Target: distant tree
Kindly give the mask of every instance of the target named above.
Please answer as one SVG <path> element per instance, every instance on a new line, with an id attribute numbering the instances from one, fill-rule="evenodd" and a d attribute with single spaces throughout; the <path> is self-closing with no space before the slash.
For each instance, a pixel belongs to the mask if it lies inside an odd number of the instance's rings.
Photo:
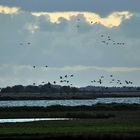
<path id="1" fill-rule="evenodd" d="M 52 92 L 52 88 L 50 83 L 48 81 L 48 83 L 41 86 L 39 90 L 41 92 L 51 93 Z"/>
<path id="2" fill-rule="evenodd" d="M 9 87 L 3 88 L 1 89 L 1 93 L 8 93 L 12 92 L 12 88 L 8 86 Z"/>
<path id="3" fill-rule="evenodd" d="M 71 90 L 72 94 L 73 93 L 79 92 L 79 89 L 75 87 L 72 87 Z"/>
<path id="4" fill-rule="evenodd" d="M 11 91 L 15 93 L 24 92 L 24 86 L 20 85 L 16 85 L 11 88 L 13 90 Z"/>
<path id="5" fill-rule="evenodd" d="M 135 89 L 139 91 L 140 89 L 140 87 L 138 87 Z"/>
<path id="6" fill-rule="evenodd" d="M 30 86 L 26 86 L 24 90 L 24 92 L 29 92 L 34 93 L 39 92 L 38 86 L 28 85 Z"/>
<path id="7" fill-rule="evenodd" d="M 60 90 L 62 93 L 70 93 L 71 91 L 71 90 L 70 86 L 62 86 Z"/>

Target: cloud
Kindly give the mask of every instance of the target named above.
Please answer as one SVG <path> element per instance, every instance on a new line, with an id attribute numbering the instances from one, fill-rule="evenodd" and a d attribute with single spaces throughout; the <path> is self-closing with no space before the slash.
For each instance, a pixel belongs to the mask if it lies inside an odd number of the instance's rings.
<path id="1" fill-rule="evenodd" d="M 133 25 L 132 28 L 130 23 L 133 22 L 135 23 L 139 17 L 135 16 L 134 12 L 132 17 L 127 13 L 115 12 L 105 17 L 102 17 L 98 14 L 94 15 L 107 26 L 100 24 L 90 24 L 90 19 L 93 15 L 89 13 L 85 15 L 80 13 L 73 15 L 69 15 L 66 11 L 66 15 L 61 17 L 57 16 L 58 23 L 51 21 L 50 15 L 40 16 L 34 16 L 29 12 L 23 11 L 13 16 L 9 14 L 0 14 L 0 19 L 1 23 L 0 30 L 0 38 L 1 42 L 0 49 L 0 64 L 5 64 L 8 66 L 0 66 L 0 85 L 18 84 L 23 83 L 27 84 L 31 84 L 35 81 L 36 82 L 41 83 L 41 81 L 52 81 L 59 77 L 60 74 L 74 73 L 78 74 L 76 83 L 83 84 L 86 78 L 87 82 L 92 77 L 98 77 L 97 75 L 109 73 L 119 73 L 127 79 L 136 79 L 139 83 L 139 75 L 140 49 L 139 47 L 140 41 L 138 37 L 128 37 L 129 33 L 135 28 L 135 30 L 139 29 L 139 24 Z M 118 24 L 121 20 L 121 24 L 114 28 L 109 25 L 105 19 L 109 19 L 109 21 L 117 19 Z M 124 42 L 126 46 L 122 47 L 118 46 L 113 46 L 112 41 L 119 42 Z M 106 39 L 109 34 L 111 38 L 111 42 L 107 45 L 101 42 Z M 32 69 L 33 64 L 37 66 L 37 70 Z M 49 66 L 46 72 L 44 68 L 45 64 Z M 100 37 L 103 33 L 104 38 Z M 78 28 L 77 26 L 80 22 L 80 26 Z M 128 26 L 128 30 L 124 28 Z M 29 41 L 31 44 L 27 45 Z M 80 21 L 76 19 L 80 18 Z"/>
<path id="2" fill-rule="evenodd" d="M 1 64 L 0 67 L 0 71 L 3 72 L 1 71 L 5 72 L 2 70 L 6 70 L 10 72 L 11 69 L 13 73 L 14 71 L 14 74 L 18 74 L 19 72 L 21 73 L 27 71 L 30 73 L 32 71 L 42 71 L 42 72 L 46 71 L 46 70 L 50 72 L 50 71 L 57 72 L 57 71 L 62 72 L 79 72 L 91 70 L 95 71 L 95 70 L 99 71 L 98 70 L 102 71 L 111 72 L 121 72 L 123 73 L 139 71 L 140 73 L 140 67 L 107 67 L 91 66 L 79 65 L 71 66 L 55 67 L 47 67 L 47 68 L 44 66 L 36 66 L 36 69 L 34 69 L 32 65 L 19 65 L 13 64 L 15 65 L 11 64 Z"/>
<path id="3" fill-rule="evenodd" d="M 31 12 L 36 11 L 40 12 L 41 11 L 53 12 L 54 11 L 90 11 L 98 13 L 103 16 L 103 15 L 107 15 L 115 11 L 127 11 L 136 12 L 140 12 L 140 7 L 139 9 L 140 1 L 138 0 L 134 0 L 136 1 L 130 0 L 109 0 L 105 1 L 101 0 L 56 0 L 58 1 L 52 0 L 40 0 L 42 1 L 34 0 L 29 0 L 28 2 L 25 0 L 21 2 L 21 0 L 0 0 L 0 4 L 5 5 L 20 7 L 25 11 Z"/>
<path id="4" fill-rule="evenodd" d="M 20 8 L 16 7 L 11 7 L 0 5 L 0 13 L 3 14 L 11 14 L 9 15 L 14 14 L 18 14 L 20 10 Z"/>
<path id="5" fill-rule="evenodd" d="M 139 28 L 140 22 L 140 13 L 135 13 L 131 19 L 132 20 L 127 20 L 123 22 L 123 24 L 118 28 L 122 28 L 121 29 L 125 34 L 127 37 L 132 38 L 140 38 L 140 32 Z"/>
<path id="6" fill-rule="evenodd" d="M 100 70 L 106 71 L 109 72 L 132 72 L 139 71 L 140 73 L 140 67 L 95 67 L 95 69 Z"/>
<path id="7" fill-rule="evenodd" d="M 30 32 L 33 34 L 38 31 L 39 27 L 39 26 L 33 23 L 28 23 L 30 24 L 26 24 L 25 28 Z"/>
<path id="8" fill-rule="evenodd" d="M 78 65 L 76 66 L 66 66 L 61 68 L 57 67 L 59 68 L 53 68 L 52 66 L 51 70 L 57 70 L 71 72 L 77 72 L 91 70 L 95 71 L 96 70 L 104 71 L 109 72 L 132 72 L 139 71 L 140 73 L 140 67 L 105 67 L 91 66 Z"/>
<path id="9" fill-rule="evenodd" d="M 70 11 L 72 12 L 32 12 L 32 15 L 35 16 L 49 16 L 51 22 L 54 23 L 60 23 L 60 18 L 63 18 L 69 21 L 72 20 L 73 17 L 77 17 L 78 19 L 78 16 L 80 21 L 80 16 L 82 16 L 86 19 L 85 20 L 88 24 L 92 24 L 94 23 L 104 25 L 106 27 L 111 28 L 115 26 L 119 26 L 123 20 L 128 19 L 130 19 L 131 18 L 133 14 L 127 11 L 118 12 L 114 12 L 109 15 L 106 17 L 102 17 L 96 13 L 92 12 L 78 12 L 74 11 L 76 12 Z"/>
<path id="10" fill-rule="evenodd" d="M 50 82 L 56 81 L 58 85 L 63 83 L 60 83 L 60 81 L 59 76 L 69 75 L 68 78 L 69 76 L 68 80 L 69 80 L 75 85 L 81 86 L 82 85 L 86 85 L 90 84 L 90 80 L 97 79 L 102 75 L 106 76 L 105 77 L 104 82 L 105 85 L 109 85 L 108 80 L 109 82 L 109 75 L 112 74 L 114 75 L 114 78 L 119 78 L 123 80 L 124 82 L 124 79 L 135 81 L 137 85 L 139 83 L 139 79 L 137 75 L 140 74 L 140 67 L 104 67 L 92 66 L 78 65 L 72 66 L 54 67 L 50 67 L 46 68 L 45 66 L 36 66 L 35 70 L 31 65 L 23 65 L 3 64 L 1 65 L 0 66 L 0 77 L 1 77 L 0 81 L 0 85 L 3 86 L 18 84 L 28 85 L 29 84 L 33 84 L 34 82 L 37 84 L 41 84 L 43 80 L 45 83 Z M 74 77 L 72 78 L 69 77 L 72 74 L 74 74 Z"/>
<path id="11" fill-rule="evenodd" d="M 1 64 L 6 63 L 12 64 L 39 65 L 43 65 L 47 64 L 51 66 L 61 67 L 67 65 L 73 66 L 76 65 L 95 65 L 103 67 L 117 67 L 121 66 L 130 67 L 135 67 L 139 66 L 140 56 L 139 58 L 140 49 L 136 47 L 140 44 L 138 39 L 134 41 L 130 39 L 128 40 L 124 33 L 122 29 L 118 27 L 116 28 L 108 28 L 104 26 L 96 24 L 90 25 L 89 23 L 85 22 L 85 18 L 78 16 L 82 20 L 79 28 L 76 27 L 73 20 L 76 18 L 72 16 L 72 20 L 69 21 L 65 19 L 61 19 L 61 23 L 54 23 L 50 22 L 49 17 L 43 16 L 36 17 L 31 15 L 27 12 L 23 12 L 13 17 L 9 15 L 0 15 L 1 23 L 0 29 L 1 31 L 0 35 L 1 41 L 0 62 Z M 127 46 L 123 47 L 113 47 L 111 43 L 107 46 L 100 41 L 102 41 L 101 34 L 110 35 L 112 40 L 120 42 L 125 42 Z M 27 42 L 31 42 L 31 44 L 27 46 Z M 23 45 L 19 45 L 22 41 Z"/>

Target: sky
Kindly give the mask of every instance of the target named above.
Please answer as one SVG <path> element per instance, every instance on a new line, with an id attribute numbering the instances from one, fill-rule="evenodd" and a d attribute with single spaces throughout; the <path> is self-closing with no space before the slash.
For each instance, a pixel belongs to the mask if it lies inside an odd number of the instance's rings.
<path id="1" fill-rule="evenodd" d="M 97 86 L 103 85 L 104 86 L 128 86 L 125 81 L 125 80 L 134 82 L 132 86 L 140 86 L 140 37 L 140 7 L 139 9 L 140 1 L 138 0 L 133 1 L 131 0 L 85 0 L 31 0 L 0 0 L 0 87 L 3 87 L 17 85 L 27 85 L 35 83 L 39 85 L 44 83 L 56 81 L 57 84 L 65 85 L 80 86 L 94 85 Z M 60 76 L 64 77 L 65 75 L 69 76 L 65 80 L 70 82 L 60 82 Z M 98 82 L 90 82 L 94 80 L 98 81 L 103 75 L 102 84 Z M 123 84 L 118 84 L 116 80 L 120 80 Z M 72 73 L 75 77 L 69 77 Z M 113 74 L 113 78 L 109 76 Z M 115 81 L 110 81 L 115 78 Z"/>

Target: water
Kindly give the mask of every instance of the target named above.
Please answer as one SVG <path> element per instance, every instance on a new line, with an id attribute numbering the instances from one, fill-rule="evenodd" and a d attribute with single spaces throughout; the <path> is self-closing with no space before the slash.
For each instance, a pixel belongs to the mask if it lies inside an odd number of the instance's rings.
<path id="1" fill-rule="evenodd" d="M 114 103 L 118 103 L 135 104 L 140 104 L 140 97 L 131 97 L 119 98 L 121 97 L 117 98 L 116 97 L 114 98 L 99 98 L 87 100 L 26 100 L 10 101 L 0 101 L 0 107 L 13 107 L 30 106 L 45 107 L 53 105 L 58 105 L 71 106 L 89 105 L 88 106 L 94 105 L 100 103 L 104 103 L 109 104 Z"/>
<path id="2" fill-rule="evenodd" d="M 14 119 L 0 119 L 0 123 L 14 123 L 21 122 L 19 123 L 24 122 L 28 122 L 41 121 L 45 121 L 43 120 L 47 121 L 45 120 L 50 121 L 63 120 L 71 120 L 68 118 L 28 118 L 20 119 L 22 118 L 18 118 Z"/>

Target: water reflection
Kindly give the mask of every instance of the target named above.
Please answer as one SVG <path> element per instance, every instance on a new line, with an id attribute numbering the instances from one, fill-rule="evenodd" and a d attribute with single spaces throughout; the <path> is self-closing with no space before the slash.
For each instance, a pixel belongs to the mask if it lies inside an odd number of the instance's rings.
<path id="1" fill-rule="evenodd" d="M 18 118 L 14 119 L 0 119 L 0 123 L 11 123 L 24 122 L 29 122 L 40 121 L 44 121 L 45 120 L 50 121 L 63 120 L 70 120 L 70 118 L 23 118 L 25 119 L 21 118 Z"/>

